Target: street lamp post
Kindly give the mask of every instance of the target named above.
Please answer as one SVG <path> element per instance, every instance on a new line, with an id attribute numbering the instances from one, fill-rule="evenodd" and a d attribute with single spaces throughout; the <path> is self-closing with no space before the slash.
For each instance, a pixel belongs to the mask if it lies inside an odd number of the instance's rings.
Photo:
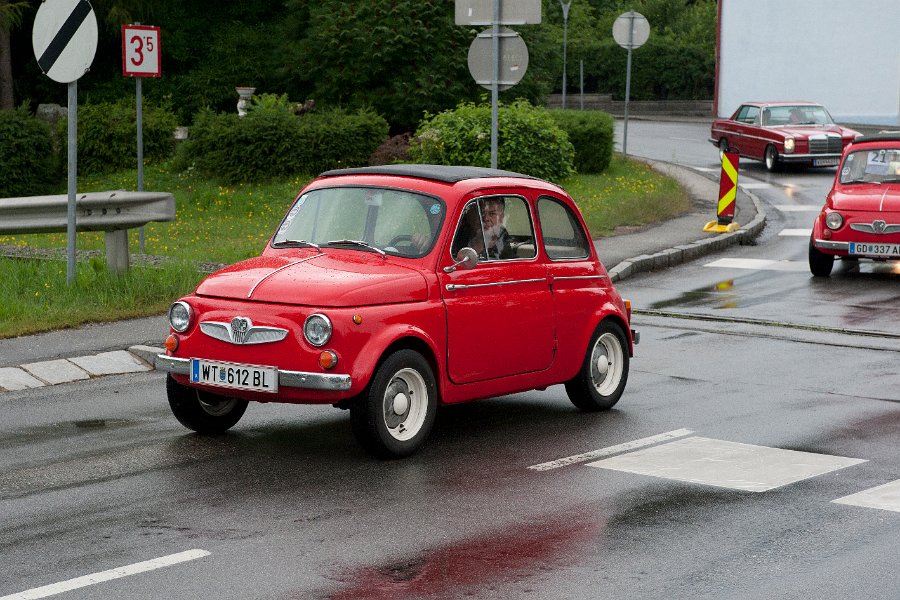
<path id="1" fill-rule="evenodd" d="M 569 10 L 572 0 L 565 2 L 560 0 L 560 4 L 563 12 L 564 27 L 563 50 L 563 66 L 562 89 L 562 108 L 566 109 L 566 96 L 567 78 L 566 74 L 567 58 L 567 27 Z"/>

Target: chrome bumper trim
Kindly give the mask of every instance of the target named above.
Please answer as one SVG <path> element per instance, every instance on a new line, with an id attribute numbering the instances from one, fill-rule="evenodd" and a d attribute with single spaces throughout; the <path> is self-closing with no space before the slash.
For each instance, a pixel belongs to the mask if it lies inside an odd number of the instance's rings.
<path id="1" fill-rule="evenodd" d="M 278 371 L 279 386 L 330 391 L 344 391 L 350 389 L 352 382 L 350 375 L 328 374 L 283 370 Z M 190 375 L 190 359 L 180 358 L 160 354 L 156 356 L 155 369 L 175 374 Z"/>
<path id="2" fill-rule="evenodd" d="M 849 251 L 849 242 L 838 242 L 816 239 L 814 243 L 816 248 L 829 249 L 827 250 Z"/>
<path id="3" fill-rule="evenodd" d="M 781 159 L 787 162 L 796 161 L 803 161 L 819 159 L 840 159 L 842 155 L 841 153 L 830 153 L 808 154 L 797 154 L 785 153 L 781 155 Z"/>

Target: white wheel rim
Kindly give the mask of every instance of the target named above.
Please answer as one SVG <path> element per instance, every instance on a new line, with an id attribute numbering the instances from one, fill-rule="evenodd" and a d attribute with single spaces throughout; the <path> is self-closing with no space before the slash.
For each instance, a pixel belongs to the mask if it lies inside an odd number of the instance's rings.
<path id="1" fill-rule="evenodd" d="M 774 166 L 776 159 L 776 155 L 774 150 L 770 146 L 766 153 L 766 165 L 769 170 Z"/>
<path id="2" fill-rule="evenodd" d="M 592 351 L 590 364 L 591 368 L 591 377 L 592 383 L 597 393 L 602 396 L 610 396 L 617 389 L 622 377 L 624 366 L 624 352 L 618 337 L 611 333 L 604 333 L 598 339 Z"/>
<path id="3" fill-rule="evenodd" d="M 428 404 L 428 392 L 424 379 L 418 371 L 408 368 L 400 370 L 394 375 L 386 388 L 383 400 L 383 416 L 385 425 L 388 432 L 393 438 L 399 441 L 406 441 L 414 437 L 421 429 L 426 417 Z"/>

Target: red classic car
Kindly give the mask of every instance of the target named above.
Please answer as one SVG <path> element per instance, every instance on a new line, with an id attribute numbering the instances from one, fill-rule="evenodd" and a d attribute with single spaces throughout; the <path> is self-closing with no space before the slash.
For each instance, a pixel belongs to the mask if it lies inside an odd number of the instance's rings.
<path id="1" fill-rule="evenodd" d="M 840 159 L 842 151 L 859 133 L 851 129 L 837 125 L 823 106 L 808 102 L 749 102 L 741 105 L 729 119 L 715 119 L 711 126 L 710 142 L 718 146 L 722 151 L 737 152 L 740 156 L 763 161 L 768 171 L 776 171 L 786 163 L 817 167 L 836 166 Z"/>
<path id="2" fill-rule="evenodd" d="M 598 256 L 576 205 L 563 189 L 545 181 L 512 172 L 470 167 L 420 165 L 394 165 L 327 171 L 300 192 L 261 256 L 229 266 L 205 279 L 192 294 L 177 300 L 168 312 L 172 331 L 155 366 L 167 372 L 167 394 L 173 414 L 188 428 L 213 435 L 236 425 L 249 401 L 324 404 L 349 409 L 352 432 L 364 447 L 381 458 L 402 457 L 419 449 L 433 425 L 437 406 L 564 384 L 572 404 L 586 412 L 611 408 L 623 393 L 637 336 L 630 326 L 630 305 L 619 296 Z"/>
<path id="3" fill-rule="evenodd" d="M 836 257 L 851 260 L 865 258 L 879 261 L 900 260 L 900 131 L 859 137 L 846 150 L 832 186 L 821 212 L 815 220 L 809 246 L 809 266 L 813 275 L 823 277 L 830 275 Z"/>

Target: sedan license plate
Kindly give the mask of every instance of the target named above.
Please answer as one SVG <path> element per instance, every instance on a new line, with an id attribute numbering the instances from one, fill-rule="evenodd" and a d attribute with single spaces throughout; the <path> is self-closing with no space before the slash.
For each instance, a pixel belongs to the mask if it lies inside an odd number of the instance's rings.
<path id="1" fill-rule="evenodd" d="M 278 371 L 277 367 L 260 366 L 213 361 L 193 358 L 191 362 L 191 382 L 236 389 L 273 393 L 278 392 Z"/>
<path id="2" fill-rule="evenodd" d="M 838 166 L 840 158 L 823 158 L 821 159 L 813 159 L 813 166 Z"/>
<path id="3" fill-rule="evenodd" d="M 849 245 L 849 255 L 877 257 L 882 258 L 895 258 L 900 259 L 900 244 L 867 243 L 851 242 Z"/>

